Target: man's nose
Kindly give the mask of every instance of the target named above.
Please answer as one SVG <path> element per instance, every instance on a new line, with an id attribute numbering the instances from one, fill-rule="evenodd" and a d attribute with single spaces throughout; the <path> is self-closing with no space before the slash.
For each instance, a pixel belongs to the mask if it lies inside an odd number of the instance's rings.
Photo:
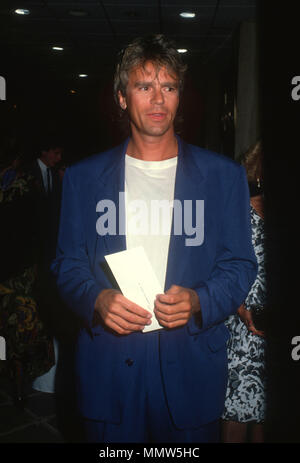
<path id="1" fill-rule="evenodd" d="M 160 87 L 156 87 L 154 90 L 152 99 L 152 103 L 155 104 L 163 104 L 164 102 L 164 96 L 161 88 Z"/>

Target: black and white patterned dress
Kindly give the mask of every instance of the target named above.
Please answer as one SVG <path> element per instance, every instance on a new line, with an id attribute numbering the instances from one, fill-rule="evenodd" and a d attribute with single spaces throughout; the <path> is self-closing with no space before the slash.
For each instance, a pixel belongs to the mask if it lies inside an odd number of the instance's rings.
<path id="1" fill-rule="evenodd" d="M 228 343 L 228 362 L 229 374 L 223 419 L 240 422 L 263 422 L 265 417 L 266 404 L 265 391 L 266 387 L 265 368 L 265 339 L 250 332 L 237 314 L 229 317 L 225 323 L 231 334 L 231 337 Z M 251 305 L 264 305 L 266 296 L 266 286 L 264 256 L 264 221 L 255 211 L 251 205 L 252 241 L 257 259 L 258 265 L 258 274 L 245 302 L 245 306 L 249 310 Z"/>

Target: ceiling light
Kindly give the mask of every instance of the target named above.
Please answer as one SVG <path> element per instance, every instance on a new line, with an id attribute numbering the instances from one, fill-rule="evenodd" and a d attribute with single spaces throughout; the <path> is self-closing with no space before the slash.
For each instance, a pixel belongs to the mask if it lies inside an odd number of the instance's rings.
<path id="1" fill-rule="evenodd" d="M 88 77 L 88 75 L 86 74 L 79 74 L 79 77 L 82 78 Z"/>
<path id="2" fill-rule="evenodd" d="M 183 18 L 193 18 L 197 15 L 195 13 L 191 12 L 184 12 L 180 13 L 180 16 Z"/>
<path id="3" fill-rule="evenodd" d="M 65 49 L 63 47 L 55 46 L 54 47 L 53 45 L 52 50 L 58 51 L 62 51 Z"/>
<path id="4" fill-rule="evenodd" d="M 185 53 L 189 50 L 182 48 L 176 50 L 178 51 L 176 52 L 181 53 Z"/>
<path id="5" fill-rule="evenodd" d="M 30 10 L 26 9 L 16 9 L 15 12 L 16 14 L 21 15 L 28 15 L 30 14 Z"/>

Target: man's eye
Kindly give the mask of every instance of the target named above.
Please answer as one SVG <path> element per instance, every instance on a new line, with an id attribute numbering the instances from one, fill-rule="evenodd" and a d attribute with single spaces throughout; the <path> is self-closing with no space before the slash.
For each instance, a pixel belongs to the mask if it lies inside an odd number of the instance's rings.
<path id="1" fill-rule="evenodd" d="M 149 87 L 147 86 L 143 86 L 139 88 L 141 91 L 145 91 L 149 90 Z"/>
<path id="2" fill-rule="evenodd" d="M 165 87 L 165 90 L 168 92 L 172 92 L 176 91 L 176 88 L 174 87 Z"/>

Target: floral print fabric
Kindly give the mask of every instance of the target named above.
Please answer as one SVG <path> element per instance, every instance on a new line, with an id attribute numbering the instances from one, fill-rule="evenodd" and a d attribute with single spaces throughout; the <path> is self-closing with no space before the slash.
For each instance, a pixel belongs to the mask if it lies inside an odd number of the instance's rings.
<path id="1" fill-rule="evenodd" d="M 0 284 L 0 309 L 1 313 L 0 322 L 0 334 L 4 336 L 6 341 L 6 355 L 8 363 L 15 362 L 21 362 L 24 373 L 28 379 L 32 379 L 48 371 L 54 363 L 54 355 L 53 344 L 50 339 L 45 330 L 42 322 L 39 317 L 36 301 L 33 297 L 32 291 L 35 280 L 35 268 L 27 268 L 21 276 L 9 280 L 3 284 Z M 6 362 L 1 362 L 0 367 L 4 368 Z"/>
<path id="2" fill-rule="evenodd" d="M 223 419 L 240 422 L 247 422 L 254 421 L 259 423 L 264 421 L 266 408 L 265 342 L 265 339 L 249 332 L 246 327 L 237 314 L 229 317 L 225 323 L 231 334 L 231 337 L 228 343 L 228 365 L 229 373 L 224 412 Z M 265 305 L 266 291 L 265 284 L 266 284 L 264 260 L 264 225 L 263 220 L 251 206 L 252 241 L 257 259 L 258 265 L 258 274 L 245 302 L 245 306 L 248 310 L 254 305 Z"/>

